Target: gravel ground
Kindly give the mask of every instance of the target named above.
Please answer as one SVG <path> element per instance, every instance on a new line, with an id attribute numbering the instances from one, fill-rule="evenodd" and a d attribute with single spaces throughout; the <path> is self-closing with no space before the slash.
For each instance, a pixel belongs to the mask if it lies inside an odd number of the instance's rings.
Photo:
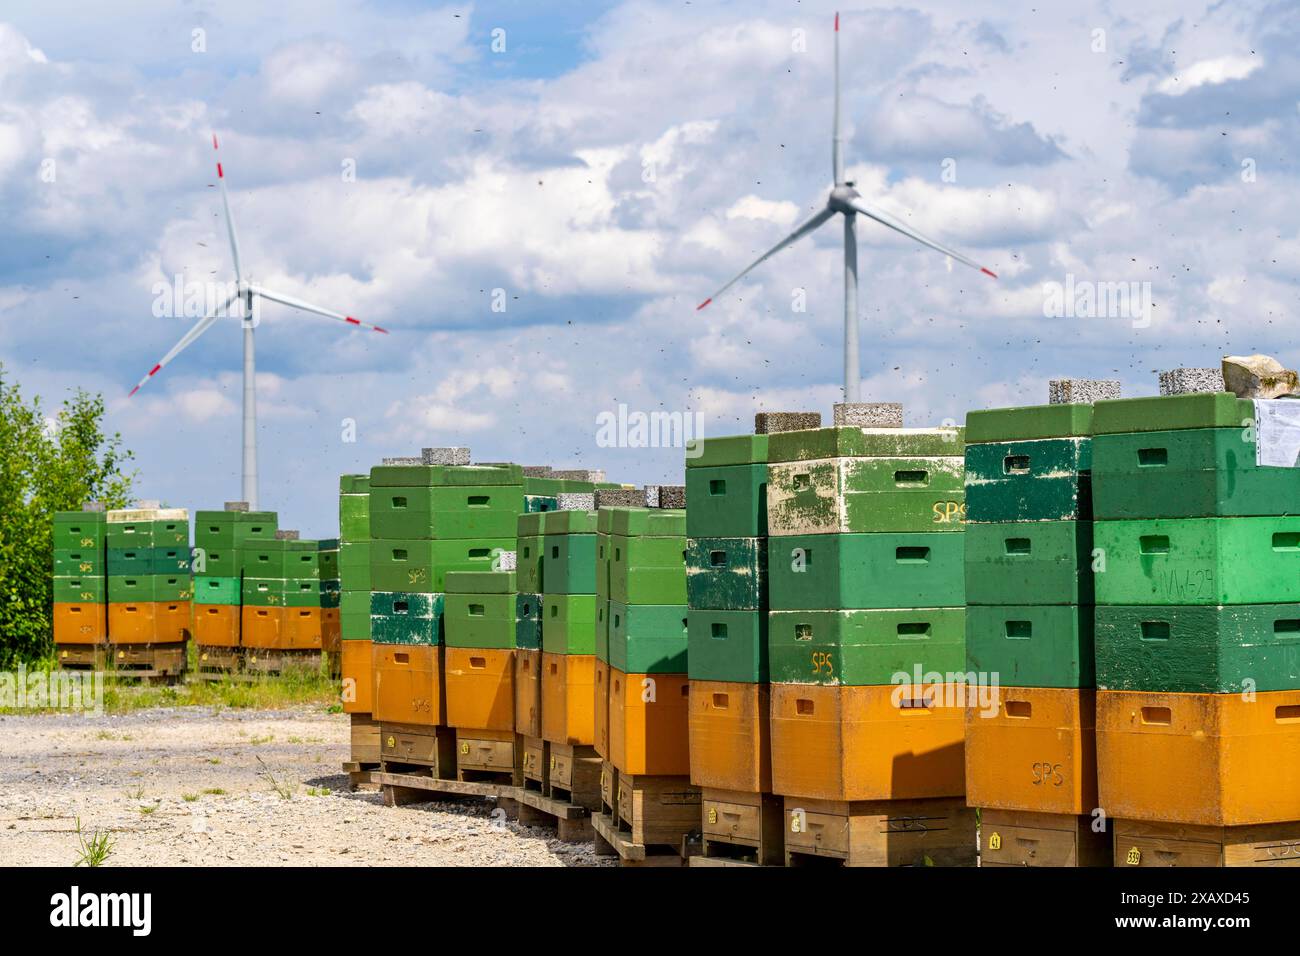
<path id="1" fill-rule="evenodd" d="M 109 832 L 114 846 L 104 866 L 177 865 L 232 866 L 260 865 L 363 866 L 402 865 L 496 866 L 606 866 L 588 844 L 565 844 L 554 838 L 554 829 L 522 827 L 501 817 L 486 800 L 385 807 L 378 792 L 349 792 L 340 765 L 348 756 L 349 718 L 313 710 L 236 711 L 185 706 L 95 717 L 61 714 L 0 717 L 0 865 L 73 865 L 79 858 L 78 817 L 84 833 Z"/>

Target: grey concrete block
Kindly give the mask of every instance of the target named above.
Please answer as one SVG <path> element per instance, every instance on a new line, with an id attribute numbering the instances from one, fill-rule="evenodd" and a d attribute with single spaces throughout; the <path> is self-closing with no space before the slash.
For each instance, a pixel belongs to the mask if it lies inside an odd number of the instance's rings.
<path id="1" fill-rule="evenodd" d="M 288 529 L 280 529 L 275 532 L 275 539 L 284 541 L 299 540 L 300 534 L 298 530 Z"/>
<path id="2" fill-rule="evenodd" d="M 659 486 L 659 498 L 657 507 L 664 509 L 684 509 L 686 505 L 686 490 L 684 485 Z"/>
<path id="3" fill-rule="evenodd" d="M 1159 391 L 1162 396 L 1221 392 L 1226 391 L 1222 370 L 1218 368 L 1178 368 L 1159 373 Z"/>
<path id="4" fill-rule="evenodd" d="M 816 412 L 760 412 L 755 415 L 754 434 L 770 434 L 798 430 L 815 429 L 821 427 L 821 414 Z"/>
<path id="5" fill-rule="evenodd" d="M 250 504 L 245 501 L 228 501 L 224 503 L 224 511 L 229 512 L 238 512 L 245 513 L 250 511 Z"/>
<path id="6" fill-rule="evenodd" d="M 563 511 L 578 510 L 590 511 L 596 509 L 596 492 L 583 492 L 569 493 L 558 493 L 556 497 L 557 505 L 557 510 Z"/>
<path id="7" fill-rule="evenodd" d="M 901 403 L 836 403 L 833 407 L 833 426 L 839 427 L 886 428 L 903 428 L 903 407 Z"/>
<path id="8" fill-rule="evenodd" d="M 595 501 L 597 508 L 622 507 L 645 507 L 645 489 L 600 489 L 595 492 Z"/>
<path id="9" fill-rule="evenodd" d="M 411 457 L 386 457 L 382 459 L 382 465 L 420 465 L 424 463 L 422 457 Z"/>
<path id="10" fill-rule="evenodd" d="M 565 470 L 553 470 L 548 476 L 557 479 L 596 482 L 602 482 L 606 480 L 604 471 L 595 469 L 567 469 Z"/>
<path id="11" fill-rule="evenodd" d="M 551 477 L 553 470 L 551 466 L 541 465 L 536 465 L 532 466 L 522 466 L 522 474 L 526 477 Z"/>
<path id="12" fill-rule="evenodd" d="M 517 570 L 517 551 L 502 551 L 497 554 L 494 569 L 501 572 L 512 571 Z"/>
<path id="13" fill-rule="evenodd" d="M 1121 398 L 1121 383 L 1117 380 L 1058 379 L 1049 381 L 1049 404 L 1080 404 Z"/>
<path id="14" fill-rule="evenodd" d="M 438 448 L 423 448 L 421 462 L 426 465 L 445 465 L 450 466 L 470 464 L 471 457 L 469 447 L 440 447 Z"/>
<path id="15" fill-rule="evenodd" d="M 106 512 L 106 506 L 104 503 L 96 501 L 87 501 L 82 503 L 82 511 L 99 513 Z"/>

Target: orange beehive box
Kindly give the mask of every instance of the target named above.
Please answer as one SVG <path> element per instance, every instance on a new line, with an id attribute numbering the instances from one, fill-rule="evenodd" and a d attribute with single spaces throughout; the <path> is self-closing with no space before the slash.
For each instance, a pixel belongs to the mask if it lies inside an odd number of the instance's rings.
<path id="1" fill-rule="evenodd" d="M 306 650 L 318 650 L 324 647 L 322 609 L 318 607 L 285 607 L 280 610 L 282 614 L 281 635 L 281 647 L 285 649 Z"/>
<path id="2" fill-rule="evenodd" d="M 341 669 L 343 684 L 343 711 L 350 714 L 371 714 L 373 706 L 372 645 L 371 640 L 341 640 Z"/>
<path id="3" fill-rule="evenodd" d="M 602 758 L 609 759 L 610 750 L 609 733 L 609 690 L 611 669 L 608 662 L 597 659 L 594 666 L 593 681 L 594 695 L 593 699 L 594 713 L 594 748 Z"/>
<path id="4" fill-rule="evenodd" d="M 241 609 L 241 643 L 243 647 L 266 649 L 283 649 L 283 608 L 244 605 Z"/>
<path id="5" fill-rule="evenodd" d="M 451 727 L 514 733 L 515 727 L 514 650 L 446 647 L 444 651 L 444 668 L 447 723 Z"/>
<path id="6" fill-rule="evenodd" d="M 191 637 L 193 624 L 192 616 L 193 602 L 187 601 L 156 602 L 155 611 L 155 632 L 154 643 L 183 643 Z"/>
<path id="7" fill-rule="evenodd" d="M 541 738 L 541 682 L 542 652 L 538 649 L 517 648 L 514 653 L 515 727 L 516 732 L 527 737 Z"/>
<path id="8" fill-rule="evenodd" d="M 690 685 L 689 714 L 689 747 L 691 783 L 701 787 L 750 793 L 771 792 L 770 688 L 768 684 L 691 680 Z"/>
<path id="9" fill-rule="evenodd" d="M 446 726 L 446 715 L 443 677 L 444 647 L 431 645 L 400 645 L 372 644 L 373 718 L 382 722 L 426 726 Z"/>
<path id="10" fill-rule="evenodd" d="M 689 680 L 685 674 L 627 674 L 610 667 L 609 727 L 610 761 L 624 775 L 685 776 L 690 774 L 689 730 Z"/>
<path id="11" fill-rule="evenodd" d="M 107 615 L 109 642 L 116 644 L 149 644 L 155 642 L 157 625 L 156 612 L 157 606 L 155 602 L 109 603 Z"/>
<path id="12" fill-rule="evenodd" d="M 1261 692 L 1246 700 L 1242 695 L 1112 691 L 1097 691 L 1097 749 L 1100 804 L 1112 818 L 1220 826 L 1239 826 L 1300 820 L 1300 690 Z"/>
<path id="13" fill-rule="evenodd" d="M 341 649 L 341 617 L 339 608 L 320 608 L 321 618 L 322 649 L 337 654 Z"/>
<path id="14" fill-rule="evenodd" d="M 926 798 L 964 795 L 964 685 L 928 684 L 924 692 L 891 685 L 857 686 L 791 684 L 771 684 L 771 731 L 773 791 L 780 795 L 840 801 Z"/>
<path id="15" fill-rule="evenodd" d="M 594 740 L 594 655 L 567 655 L 542 652 L 542 738 L 552 743 L 591 746 Z"/>
<path id="16" fill-rule="evenodd" d="M 975 807 L 1020 810 L 1076 816 L 1091 813 L 1098 805 L 1094 689 L 1001 687 L 995 710 L 971 706 L 966 713 L 965 743 L 966 794 L 968 805 Z"/>
<path id="17" fill-rule="evenodd" d="M 86 603 L 53 603 L 53 635 L 55 644 L 93 644 L 105 642 L 107 635 L 107 605 Z"/>
<path id="18" fill-rule="evenodd" d="M 201 646 L 224 647 L 238 647 L 240 644 L 241 608 L 235 605 L 195 604 L 193 608 L 194 620 L 194 635 L 196 643 Z"/>

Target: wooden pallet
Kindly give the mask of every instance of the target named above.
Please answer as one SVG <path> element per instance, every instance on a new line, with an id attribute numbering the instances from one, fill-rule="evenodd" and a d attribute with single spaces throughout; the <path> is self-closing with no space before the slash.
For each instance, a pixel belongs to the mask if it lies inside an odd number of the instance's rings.
<path id="1" fill-rule="evenodd" d="M 381 767 L 384 772 L 420 774 L 437 779 L 451 779 L 456 777 L 455 732 L 447 727 L 382 723 L 379 726 Z"/>
<path id="2" fill-rule="evenodd" d="M 863 867 L 898 866 L 974 866 L 977 854 L 976 811 L 965 806 L 964 798 L 851 802 L 793 798 L 784 797 L 785 849 L 786 866 L 825 865 Z"/>
<path id="3" fill-rule="evenodd" d="M 622 866 L 680 867 L 688 865 L 688 860 L 698 848 L 698 843 L 693 843 L 684 836 L 679 846 L 648 845 L 634 841 L 630 832 L 617 817 L 601 813 L 591 816 L 595 852 L 599 856 L 619 856 Z"/>
<path id="4" fill-rule="evenodd" d="M 770 794 L 750 793 L 704 788 L 701 802 L 701 855 L 692 858 L 691 866 L 784 866 L 784 806 L 781 798 Z"/>
<path id="5" fill-rule="evenodd" d="M 544 796 L 548 794 L 550 744 L 541 738 L 517 734 L 517 747 L 520 754 L 521 788 Z"/>
<path id="6" fill-rule="evenodd" d="M 371 772 L 372 782 L 380 785 L 386 806 L 397 806 L 452 798 L 475 797 L 504 799 L 514 804 L 517 787 L 488 782 L 473 782 L 434 777 L 430 772 L 431 768 L 424 768 L 426 773 L 420 773 L 418 767 L 408 772 L 393 772 L 386 769 Z M 508 816 L 512 808 L 507 808 Z"/>
<path id="7" fill-rule="evenodd" d="M 602 807 L 601 784 L 602 761 L 592 746 L 551 743 L 547 744 L 548 756 L 547 772 L 544 791 L 550 799 L 579 806 L 593 812 L 599 812 Z"/>
<path id="8" fill-rule="evenodd" d="M 1090 867 L 1111 866 L 1113 862 L 1112 835 L 1106 830 L 1094 831 L 1094 817 L 987 808 L 980 811 L 980 866 Z"/>
<path id="9" fill-rule="evenodd" d="M 618 772 L 617 807 L 620 828 L 626 828 L 633 844 L 675 847 L 680 848 L 688 835 L 699 831 L 701 818 L 701 789 L 690 784 L 689 777 L 634 775 Z"/>
<path id="10" fill-rule="evenodd" d="M 493 782 L 514 787 L 519 785 L 521 778 L 521 754 L 517 748 L 516 736 L 513 731 L 501 731 L 455 728 L 455 757 L 457 778 L 463 781 L 482 782 Z"/>
<path id="11" fill-rule="evenodd" d="M 618 770 L 609 760 L 602 760 L 598 784 L 600 795 L 600 805 L 598 812 L 617 820 L 618 816 L 617 807 L 618 779 Z"/>
<path id="12" fill-rule="evenodd" d="M 1231 827 L 1207 826 L 1125 820 L 1111 821 L 1114 837 L 1114 866 L 1119 867 L 1262 867 L 1284 866 L 1300 867 L 1300 822 L 1292 822 Z"/>
<path id="13" fill-rule="evenodd" d="M 162 683 L 175 683 L 183 677 L 187 662 L 187 648 L 185 642 L 164 644 L 144 645 L 110 644 L 107 649 L 106 670 L 120 678 L 130 678 Z"/>
<path id="14" fill-rule="evenodd" d="M 559 840 L 574 843 L 590 843 L 593 838 L 591 815 L 587 808 L 552 798 L 522 787 L 517 787 L 511 797 L 502 797 L 504 806 L 507 800 L 513 802 L 518 822 L 526 826 L 555 826 Z"/>
<path id="15" fill-rule="evenodd" d="M 355 791 L 359 789 L 371 790 L 378 789 L 378 786 L 373 778 L 373 774 L 381 769 L 379 763 L 364 763 L 356 761 L 346 761 L 342 764 L 342 768 L 349 778 L 349 791 Z"/>
<path id="16" fill-rule="evenodd" d="M 320 670 L 326 653 L 318 649 L 285 649 L 247 648 L 244 663 L 246 672 L 269 674 L 282 674 L 296 670 L 314 673 Z"/>
<path id="17" fill-rule="evenodd" d="M 380 723 L 372 718 L 369 713 L 351 713 L 350 718 L 350 756 L 352 762 L 378 767 L 381 760 L 380 731 Z"/>
<path id="18" fill-rule="evenodd" d="M 101 643 L 95 644 L 56 644 L 56 655 L 60 668 L 71 670 L 101 671 L 106 669 L 109 645 Z"/>

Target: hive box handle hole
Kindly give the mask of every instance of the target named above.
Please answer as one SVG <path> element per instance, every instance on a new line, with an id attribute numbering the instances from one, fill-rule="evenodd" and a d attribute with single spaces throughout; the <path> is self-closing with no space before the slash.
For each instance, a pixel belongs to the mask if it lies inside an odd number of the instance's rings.
<path id="1" fill-rule="evenodd" d="M 1168 452 L 1166 448 L 1145 448 L 1138 451 L 1139 467 L 1163 467 L 1167 465 L 1168 461 Z"/>
<path id="2" fill-rule="evenodd" d="M 1005 701 L 1005 713 L 1009 718 L 1024 719 L 1029 719 L 1032 715 L 1032 705 L 1030 701 L 1012 700 Z"/>
<path id="3" fill-rule="evenodd" d="M 1170 636 L 1170 623 L 1166 621 L 1143 621 L 1140 626 L 1141 628 L 1141 639 L 1146 640 L 1168 640 Z"/>
<path id="4" fill-rule="evenodd" d="M 1146 706 L 1141 708 L 1141 719 L 1143 724 L 1152 725 L 1169 726 L 1172 722 L 1172 718 L 1171 709 L 1167 707 Z"/>
<path id="5" fill-rule="evenodd" d="M 1300 704 L 1294 704 L 1290 705 L 1280 705 L 1275 708 L 1275 718 L 1278 723 L 1293 723 L 1300 722 Z"/>
<path id="6" fill-rule="evenodd" d="M 1169 537 L 1164 535 L 1145 535 L 1140 537 L 1140 551 L 1144 554 L 1165 554 L 1169 552 L 1170 548 Z"/>
<path id="7" fill-rule="evenodd" d="M 795 704 L 795 711 L 797 715 L 804 716 L 811 716 L 814 712 L 814 702 L 809 699 L 796 699 Z"/>
<path id="8" fill-rule="evenodd" d="M 1010 455 L 1005 457 L 1004 462 L 1004 473 L 1009 474 L 1028 474 L 1030 471 L 1030 460 L 1028 455 Z"/>

